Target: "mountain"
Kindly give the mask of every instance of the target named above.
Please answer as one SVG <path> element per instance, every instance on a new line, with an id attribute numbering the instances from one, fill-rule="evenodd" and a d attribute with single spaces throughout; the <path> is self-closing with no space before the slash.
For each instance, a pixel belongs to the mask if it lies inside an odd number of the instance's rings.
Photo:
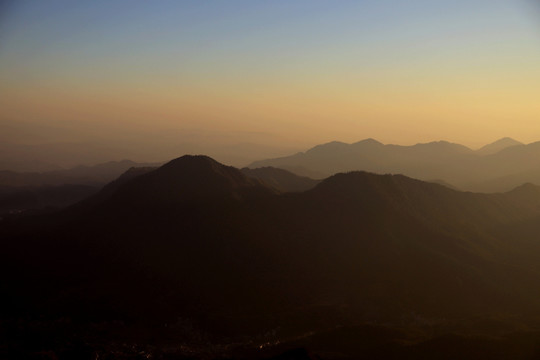
<path id="1" fill-rule="evenodd" d="M 0 170 L 8 170 L 18 172 L 45 172 L 72 168 L 78 164 L 98 164 L 104 162 L 106 159 L 117 158 L 121 159 L 126 157 L 125 150 L 115 145 L 110 146 L 94 143 L 68 142 L 64 141 L 58 142 L 49 142 L 55 138 L 60 129 L 39 129 L 44 131 L 50 135 L 43 135 L 34 127 L 31 131 L 34 135 L 39 134 L 44 137 L 40 140 L 47 143 L 29 145 L 14 143 L 10 143 L 10 139 L 7 138 L 0 141 Z M 13 135 L 13 129 L 9 129 L 7 133 Z M 0 129 L 4 128 L 1 119 L 0 121 Z"/>
<path id="2" fill-rule="evenodd" d="M 74 184 L 96 186 L 101 186 L 113 180 L 132 167 L 142 167 L 155 166 L 158 164 L 150 164 L 138 163 L 128 160 L 113 161 L 92 166 L 79 166 L 69 169 L 49 171 L 38 173 L 15 172 L 6 170 L 0 171 L 0 186 L 48 186 L 70 184 Z"/>
<path id="3" fill-rule="evenodd" d="M 367 171 L 381 174 L 390 173 L 399 173 L 427 181 L 438 179 L 464 190 L 484 192 L 505 192 L 526 182 L 540 183 L 539 169 L 534 160 L 540 156 L 540 143 L 520 144 L 508 137 L 487 146 L 480 150 L 474 151 L 464 146 L 443 141 L 418 144 L 411 146 L 385 145 L 373 139 L 368 139 L 352 144 L 333 142 L 316 146 L 309 150 L 286 157 L 258 161 L 251 164 L 249 168 L 265 167 L 269 166 L 286 169 L 299 175 L 310 172 L 322 174 L 326 177 L 339 172 L 356 171 Z"/>
<path id="4" fill-rule="evenodd" d="M 514 188 L 520 184 L 531 183 L 536 184 L 540 184 L 540 168 L 531 162 L 529 170 L 523 170 L 513 173 L 492 178 L 486 180 L 468 184 L 466 188 L 471 191 L 486 192 L 499 192 Z M 519 162 L 519 159 L 515 160 Z"/>
<path id="5" fill-rule="evenodd" d="M 3 250 L 0 256 L 0 322 L 9 337 L 0 348 L 32 355 L 47 349 L 61 355 L 80 347 L 102 357 L 113 354 L 149 355 L 176 358 L 261 358 L 286 353 L 286 343 L 295 348 L 310 344 L 326 354 L 320 358 L 366 358 L 380 346 L 386 355 L 391 349 L 414 355 L 418 350 L 432 356 L 454 342 L 466 349 L 468 339 L 447 340 L 446 333 L 490 337 L 495 348 L 501 344 L 514 344 L 511 332 L 532 332 L 539 317 L 540 276 L 537 234 L 540 230 L 540 188 L 529 184 L 507 193 L 483 194 L 456 191 L 438 184 L 424 182 L 401 175 L 378 175 L 366 172 L 339 173 L 324 180 L 308 191 L 283 193 L 233 167 L 225 166 L 205 156 L 183 156 L 160 167 L 133 174 L 102 190 L 99 201 L 85 202 L 57 213 L 0 222 Z M 481 340 L 474 337 L 473 344 L 485 355 Z"/>
<path id="6" fill-rule="evenodd" d="M 19 173 L 11 171 L 0 171 L 0 214 L 17 214 L 30 211 L 47 209 L 49 211 L 55 208 L 62 208 L 76 203 L 97 193 L 103 185 L 120 176 L 116 183 L 138 172 L 147 169 L 144 165 L 127 160 L 115 162 L 109 162 L 92 166 L 79 166 L 71 169 L 50 171 L 41 173 Z M 128 170 L 124 175 L 120 175 Z"/>
<path id="7" fill-rule="evenodd" d="M 246 168 L 241 169 L 242 173 L 252 178 L 256 178 L 277 189 L 283 192 L 299 192 L 311 189 L 321 181 L 312 179 L 308 177 L 295 175 L 291 172 L 282 169 L 270 167 L 266 167 L 264 168 L 258 168 L 254 169 Z"/>
<path id="8" fill-rule="evenodd" d="M 136 177 L 119 188 L 112 198 L 120 202 L 124 201 L 132 203 L 173 203 L 184 200 L 205 198 L 238 199 L 264 193 L 273 193 L 274 191 L 262 184 L 259 180 L 247 177 L 239 170 L 233 167 L 223 165 L 206 156 L 195 156 L 187 155 L 180 158 L 173 160 L 158 168 L 145 174 Z"/>
<path id="9" fill-rule="evenodd" d="M 145 174 L 156 169 L 155 167 L 133 167 L 129 169 L 115 180 L 106 185 L 98 192 L 95 195 L 88 197 L 79 203 L 74 206 L 71 210 L 77 209 L 85 211 L 84 210 L 95 207 L 98 204 L 100 204 L 109 199 L 110 199 L 121 186 L 131 180 L 137 177 Z"/>
<path id="10" fill-rule="evenodd" d="M 482 155 L 489 155 L 494 154 L 500 151 L 513 146 L 524 145 L 524 144 L 513 139 L 508 137 L 504 137 L 492 143 L 488 144 L 477 150 L 477 154 L 478 153 Z"/>
<path id="11" fill-rule="evenodd" d="M 248 167 L 252 168 L 270 166 L 292 169 L 296 167 L 302 167 L 317 172 L 323 173 L 328 176 L 338 172 L 361 170 L 379 173 L 398 173 L 408 169 L 410 176 L 419 177 L 432 176 L 429 178 L 436 178 L 439 174 L 438 169 L 443 167 L 443 162 L 462 160 L 473 154 L 473 151 L 463 146 L 442 141 L 410 146 L 386 145 L 372 139 L 367 139 L 351 144 L 333 142 L 317 146 L 305 152 L 286 157 L 260 161 L 253 163 Z"/>

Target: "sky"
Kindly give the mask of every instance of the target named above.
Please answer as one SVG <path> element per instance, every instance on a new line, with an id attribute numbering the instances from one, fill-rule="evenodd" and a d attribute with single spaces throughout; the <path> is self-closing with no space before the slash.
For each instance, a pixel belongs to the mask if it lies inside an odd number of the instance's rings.
<path id="1" fill-rule="evenodd" d="M 507 135 L 526 143 L 540 140 L 540 6 L 535 0 L 366 0 L 180 1 L 125 1 L 9 0 L 0 2 L 0 122 L 4 128 L 0 140 L 21 143 L 100 140 L 112 142 L 127 138 L 157 144 L 164 139 L 194 144 L 201 140 L 226 144 L 249 143 L 287 149 L 307 147 L 334 140 L 352 142 L 371 137 L 385 143 L 410 144 L 440 140 L 457 142 L 475 148 Z"/>

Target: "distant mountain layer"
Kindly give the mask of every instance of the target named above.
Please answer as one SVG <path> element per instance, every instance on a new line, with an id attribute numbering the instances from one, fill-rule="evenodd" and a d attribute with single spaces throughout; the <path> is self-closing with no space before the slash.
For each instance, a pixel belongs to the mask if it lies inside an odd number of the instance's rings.
<path id="1" fill-rule="evenodd" d="M 477 153 L 484 155 L 488 155 L 497 153 L 498 152 L 507 148 L 515 146 L 524 145 L 524 144 L 513 139 L 508 137 L 507 137 L 500 139 L 490 144 L 488 144 L 477 150 Z"/>
<path id="2" fill-rule="evenodd" d="M 87 198 L 97 193 L 102 183 L 110 177 L 115 176 L 127 166 L 136 164 L 140 167 L 132 167 L 124 173 L 116 180 L 105 187 L 104 191 L 88 200 L 92 202 L 98 202 L 114 192 L 122 184 L 133 178 L 156 169 L 155 167 L 142 167 L 138 164 L 128 161 L 112 162 L 92 167 L 79 167 L 74 169 L 34 174 L 28 173 L 0 172 L 0 182 L 10 185 L 0 186 L 0 214 L 11 213 L 48 208 L 59 208 L 68 206 Z M 250 169 L 245 168 L 241 171 L 248 176 L 264 182 L 275 189 L 284 192 L 304 191 L 313 188 L 319 181 L 296 175 L 283 169 L 273 168 Z"/>
<path id="3" fill-rule="evenodd" d="M 49 171 L 37 173 L 17 172 L 5 170 L 0 170 L 0 186 L 44 186 L 72 184 L 99 186 L 114 180 L 127 170 L 133 167 L 140 167 L 157 166 L 157 164 L 148 164 L 138 163 L 128 160 L 121 161 L 113 161 L 92 166 L 80 166 L 69 169 Z"/>
<path id="4" fill-rule="evenodd" d="M 250 168 L 264 167 L 268 166 L 287 169 L 300 175 L 307 172 L 323 174 L 327 176 L 340 172 L 353 171 L 366 171 L 383 174 L 388 173 L 397 173 L 424 180 L 439 179 L 460 189 L 487 192 L 507 191 L 526 182 L 530 182 L 540 184 L 540 166 L 536 164 L 536 159 L 540 158 L 540 142 L 525 145 L 508 138 L 504 138 L 479 150 L 474 151 L 464 146 L 443 141 L 408 146 L 386 145 L 370 138 L 353 144 L 333 142 L 317 146 L 305 152 L 285 157 L 258 161 L 251 164 Z M 303 169 L 296 173 L 295 169 Z"/>
<path id="5" fill-rule="evenodd" d="M 30 211 L 65 207 L 72 205 L 97 193 L 103 185 L 121 176 L 115 183 L 120 182 L 134 174 L 139 174 L 151 168 L 141 167 L 146 164 L 140 164 L 127 160 L 116 162 L 110 162 L 93 166 L 80 166 L 72 169 L 51 171 L 40 173 L 19 173 L 11 171 L 0 171 L 0 214 L 28 212 Z"/>
<path id="6" fill-rule="evenodd" d="M 36 337 L 57 334 L 60 344 L 86 344 L 97 351 L 135 341 L 129 348 L 138 353 L 174 348 L 178 356 L 208 358 L 208 348 L 216 352 L 214 358 L 232 357 L 233 350 L 252 351 L 292 344 L 312 343 L 330 358 L 360 358 L 374 341 L 382 347 L 390 339 L 401 339 L 395 351 L 419 351 L 419 347 L 401 349 L 404 343 L 436 346 L 428 340 L 445 333 L 481 334 L 492 338 L 516 329 L 524 332 L 540 320 L 540 243 L 540 188 L 529 183 L 504 194 L 482 194 L 456 191 L 442 185 L 420 181 L 401 175 L 378 175 L 366 172 L 339 173 L 322 181 L 311 189 L 299 192 L 280 192 L 266 181 L 248 177 L 243 171 L 221 164 L 205 156 L 183 156 L 155 169 L 133 171 L 101 191 L 96 197 L 58 213 L 0 222 L 3 250 L 0 254 L 0 324 L 30 328 Z M 44 351 L 39 342 L 30 344 L 15 336 L 10 348 Z M 288 174 L 264 168 L 260 171 L 267 179 Z M 450 144 L 440 145 L 451 152 L 470 152 Z M 467 341 L 460 339 L 442 342 L 466 347 Z M 144 349 L 136 347 L 145 342 L 154 344 Z M 332 149 L 349 147 L 341 144 L 331 144 Z M 385 146 L 373 142 L 359 146 Z"/>

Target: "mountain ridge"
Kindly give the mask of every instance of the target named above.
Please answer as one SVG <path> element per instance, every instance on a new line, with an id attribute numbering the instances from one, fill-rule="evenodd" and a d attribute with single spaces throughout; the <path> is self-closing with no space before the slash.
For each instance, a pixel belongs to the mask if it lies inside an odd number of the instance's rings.
<path id="1" fill-rule="evenodd" d="M 272 193 L 276 191 L 266 186 L 260 180 L 247 177 L 239 170 L 231 166 L 226 166 L 206 156 L 200 155 L 186 155 L 170 161 L 158 168 L 141 175 L 123 184 L 114 196 L 120 201 L 169 202 L 174 202 L 179 200 L 214 197 L 223 197 L 240 199 L 255 193 Z"/>
<path id="2" fill-rule="evenodd" d="M 477 153 L 484 155 L 487 155 L 496 153 L 509 147 L 521 145 L 525 145 L 524 144 L 509 137 L 504 137 L 492 143 L 484 145 L 484 146 L 477 150 Z"/>
<path id="3" fill-rule="evenodd" d="M 0 170 L 0 185 L 7 186 L 36 186 L 73 184 L 99 186 L 114 180 L 131 167 L 142 167 L 155 166 L 158 164 L 139 163 L 129 160 L 124 160 L 120 161 L 111 161 L 91 166 L 78 166 L 68 169 L 56 170 L 40 172 L 18 172 L 7 170 Z"/>
<path id="4" fill-rule="evenodd" d="M 401 173 L 411 177 L 427 181 L 431 179 L 440 179 L 455 186 L 460 189 L 484 192 L 496 192 L 507 191 L 526 182 L 534 182 L 540 184 L 540 172 L 536 173 L 533 158 L 540 156 L 540 147 L 535 143 L 525 145 L 508 138 L 504 138 L 489 145 L 483 150 L 473 150 L 465 146 L 445 141 L 437 141 L 406 146 L 389 144 L 385 145 L 373 139 L 367 139 L 351 144 L 334 142 L 318 145 L 304 152 L 285 157 L 257 161 L 249 165 L 250 168 L 270 166 L 287 169 L 292 172 L 305 174 L 309 172 L 322 174 L 326 177 L 339 172 L 356 171 L 365 171 L 382 174 L 387 173 Z"/>
<path id="5" fill-rule="evenodd" d="M 475 318 L 488 319 L 495 316 L 535 321 L 540 306 L 536 300 L 540 295 L 539 246 L 537 242 L 540 214 L 540 188 L 527 184 L 510 193 L 480 194 L 458 191 L 401 175 L 354 172 L 337 174 L 302 192 L 282 192 L 204 156 L 184 156 L 153 170 L 128 173 L 105 200 L 81 213 L 69 210 L 56 216 L 61 220 L 44 226 L 45 217 L 34 217 L 0 224 L 0 230 L 5 246 L 0 258 L 1 301 L 14 304 L 24 299 L 25 318 L 54 322 L 55 317 L 72 319 L 98 339 L 100 335 L 88 324 L 127 324 L 135 317 L 143 339 L 155 338 L 155 329 L 194 346 L 199 343 L 188 337 L 194 333 L 206 334 L 204 347 L 222 341 L 232 344 L 248 339 L 262 339 L 251 346 L 336 329 L 343 325 L 380 324 L 409 331 L 451 331 L 462 330 L 477 331 L 476 327 L 460 329 L 457 324 L 470 324 Z M 13 306 L 3 306 L 0 316 L 17 316 Z M 44 319 L 39 309 L 51 309 Z M 186 327 L 163 326 L 177 322 Z"/>

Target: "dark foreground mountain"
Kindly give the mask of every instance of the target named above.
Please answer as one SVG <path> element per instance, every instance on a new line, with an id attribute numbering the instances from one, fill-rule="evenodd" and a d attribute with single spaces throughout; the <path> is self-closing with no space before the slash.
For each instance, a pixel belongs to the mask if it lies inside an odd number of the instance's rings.
<path id="1" fill-rule="evenodd" d="M 258 161 L 251 164 L 250 168 L 271 166 L 286 169 L 300 175 L 310 172 L 320 174 L 319 179 L 341 172 L 362 170 L 377 173 L 399 173 L 427 181 L 438 179 L 464 190 L 486 192 L 502 192 L 507 191 L 526 182 L 540 184 L 540 167 L 536 161 L 540 156 L 540 142 L 525 145 L 509 138 L 504 138 L 475 151 L 464 146 L 443 141 L 408 146 L 386 145 L 370 138 L 351 144 L 333 142 L 316 146 L 310 150 L 285 157 Z"/>
<path id="2" fill-rule="evenodd" d="M 281 193 L 267 184 L 203 156 L 183 156 L 156 169 L 128 175 L 93 198 L 61 213 L 4 221 L 0 227 L 3 249 L 1 257 L 1 317 L 4 336 L 0 347 L 3 357 L 28 356 L 50 352 L 61 358 L 101 358 L 149 356 L 156 358 L 215 358 L 225 356 L 239 358 L 287 358 L 291 353 L 298 358 L 433 358 L 491 358 L 504 358 L 509 352 L 522 359 L 537 356 L 540 313 L 540 243 L 540 188 L 530 184 L 505 194 L 469 194 L 402 176 L 354 172 L 332 176 L 306 192 Z"/>

